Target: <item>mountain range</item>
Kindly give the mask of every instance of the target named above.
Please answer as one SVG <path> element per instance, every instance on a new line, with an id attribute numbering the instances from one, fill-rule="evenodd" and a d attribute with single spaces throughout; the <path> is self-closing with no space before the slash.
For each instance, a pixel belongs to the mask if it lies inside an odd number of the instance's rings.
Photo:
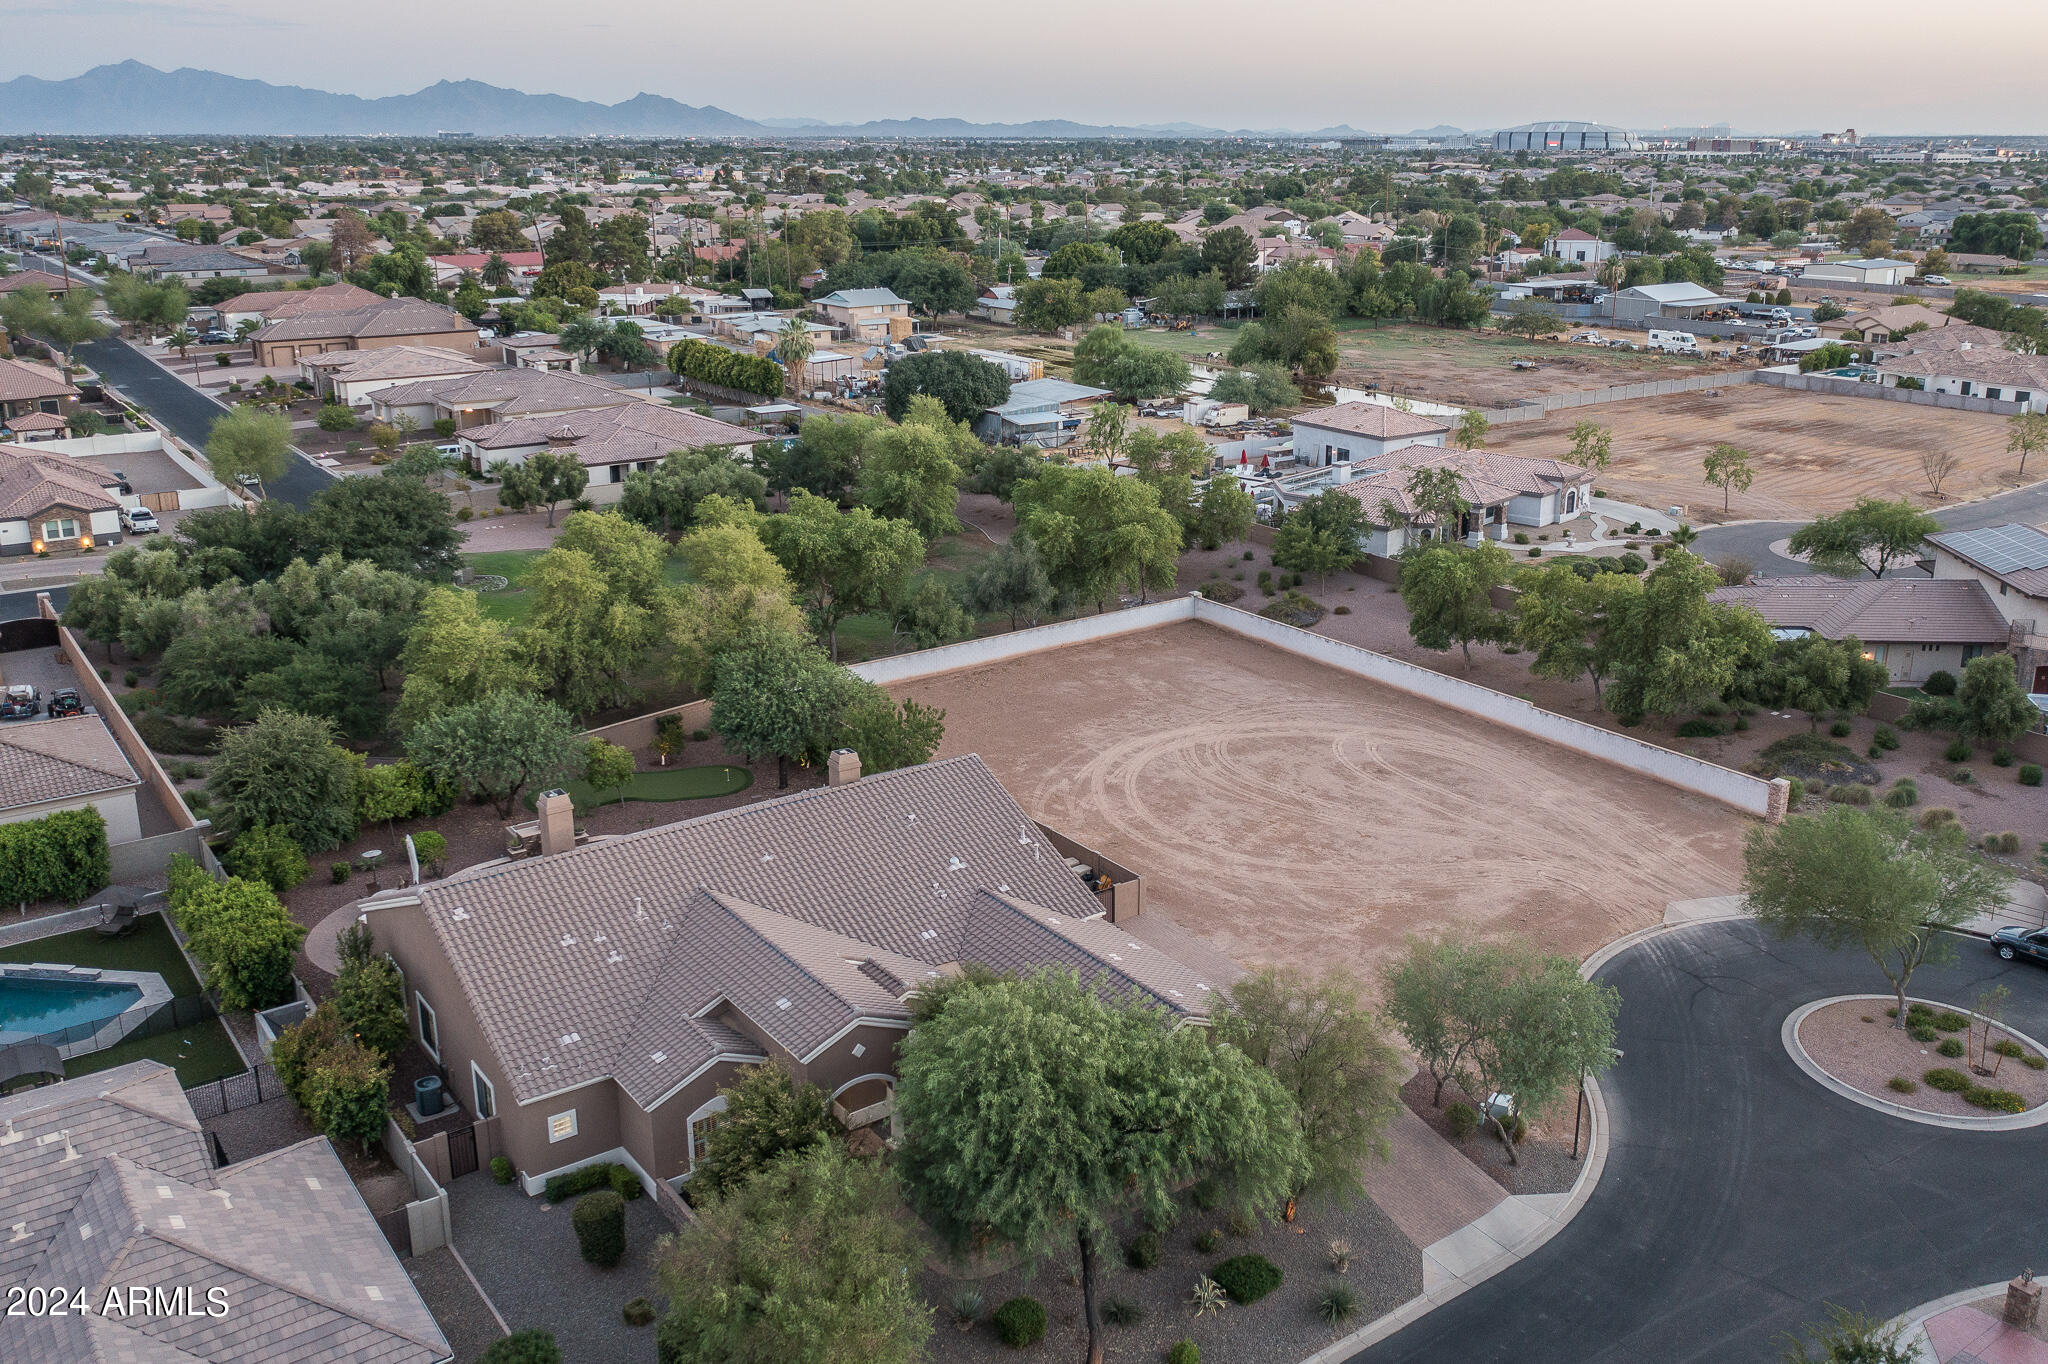
<path id="1" fill-rule="evenodd" d="M 1015 123 L 979 123 L 953 118 L 912 118 L 840 124 L 794 118 L 748 119 L 714 106 L 694 106 L 646 92 L 612 105 L 549 94 L 531 94 L 471 80 L 445 80 L 410 94 L 374 98 L 282 85 L 189 68 L 165 72 L 132 59 L 57 81 L 29 75 L 0 83 L 0 134 L 316 136 L 430 135 L 444 131 L 488 136 L 777 137 L 1062 139 L 1244 136 L 1322 139 L 1362 136 L 1348 125 L 1303 132 L 1283 129 L 1227 130 L 1186 123 L 1123 126 L 1050 119 Z"/>

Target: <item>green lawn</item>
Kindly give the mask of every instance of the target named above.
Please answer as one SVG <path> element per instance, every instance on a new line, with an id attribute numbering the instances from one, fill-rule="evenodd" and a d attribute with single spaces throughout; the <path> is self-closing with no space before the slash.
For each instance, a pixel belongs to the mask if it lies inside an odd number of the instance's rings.
<path id="1" fill-rule="evenodd" d="M 600 804 L 623 800 L 645 802 L 671 802 L 726 795 L 746 789 L 751 783 L 751 774 L 746 768 L 717 765 L 659 768 L 639 772 L 622 791 L 595 792 L 583 781 L 570 781 L 563 787 L 571 796 L 578 813 L 584 813 Z M 523 799 L 528 809 L 536 808 L 537 796 L 529 792 Z"/>
<path id="2" fill-rule="evenodd" d="M 195 996 L 202 993 L 161 914 L 143 914 L 135 931 L 123 938 L 102 938 L 91 928 L 0 949 L 0 961 L 15 963 L 43 962 L 159 974 L 175 996 Z M 104 1050 L 66 1060 L 66 1076 L 88 1074 L 139 1059 L 153 1059 L 175 1067 L 182 1087 L 189 1088 L 247 1069 L 219 1020 L 211 1019 L 157 1036 L 130 1038 Z"/>
<path id="3" fill-rule="evenodd" d="M 507 577 L 509 585 L 505 590 L 479 593 L 479 601 L 484 613 L 513 625 L 524 624 L 533 609 L 532 595 L 524 586 L 524 577 L 544 550 L 506 550 L 477 553 L 465 556 L 467 563 L 479 575 L 497 575 Z M 671 556 L 664 565 L 664 580 L 672 585 L 688 581 L 688 566 L 682 559 Z"/>
<path id="4" fill-rule="evenodd" d="M 107 969 L 161 974 L 174 996 L 198 995 L 201 991 L 160 912 L 141 915 L 136 929 L 123 938 L 102 938 L 93 928 L 0 948 L 0 962 L 15 963 L 44 962 Z"/>

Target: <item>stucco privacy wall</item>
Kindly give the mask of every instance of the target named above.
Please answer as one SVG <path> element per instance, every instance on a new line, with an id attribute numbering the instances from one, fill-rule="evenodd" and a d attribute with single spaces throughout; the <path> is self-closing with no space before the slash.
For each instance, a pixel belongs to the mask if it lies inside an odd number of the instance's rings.
<path id="1" fill-rule="evenodd" d="M 854 665 L 852 672 L 883 686 L 1179 622 L 1199 621 L 1231 632 L 1720 801 L 1750 815 L 1776 822 L 1783 817 L 1790 788 L 1784 780 L 1767 781 L 1550 712 L 1520 699 L 1191 594 L 1183 598 Z"/>

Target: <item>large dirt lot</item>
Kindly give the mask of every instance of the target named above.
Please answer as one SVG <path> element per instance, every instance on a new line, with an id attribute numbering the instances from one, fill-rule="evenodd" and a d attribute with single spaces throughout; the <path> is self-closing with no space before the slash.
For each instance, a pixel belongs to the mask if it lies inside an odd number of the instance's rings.
<path id="1" fill-rule="evenodd" d="M 1205 626 L 1186 624 L 906 684 L 895 690 L 947 710 L 944 756 L 978 751 L 1032 815 L 1142 873 L 1147 917 L 1160 913 L 1239 962 L 1347 963 L 1370 974 L 1412 934 L 1517 934 L 1574 956 L 1661 919 L 1668 901 L 1731 892 L 1739 885 L 1744 817 L 1720 805 Z"/>
<path id="2" fill-rule="evenodd" d="M 1932 503 L 1921 461 L 1924 451 L 1947 448 L 1960 460 L 1943 484 L 1943 502 L 1975 499 L 2014 486 L 2014 458 L 2005 451 L 2010 432 L 2003 417 L 1741 384 L 1729 388 L 1561 411 L 1536 422 L 1495 427 L 1487 448 L 1517 455 L 1559 456 L 1569 448 L 1571 428 L 1581 419 L 1612 429 L 1614 462 L 1599 482 L 1616 499 L 1652 506 L 1683 505 L 1698 523 L 1734 519 L 1802 520 L 1845 507 L 1864 496 Z M 1735 493 L 1725 518 L 1720 489 L 1704 482 L 1701 463 L 1713 445 L 1730 442 L 1750 451 L 1756 476 L 1750 490 Z"/>

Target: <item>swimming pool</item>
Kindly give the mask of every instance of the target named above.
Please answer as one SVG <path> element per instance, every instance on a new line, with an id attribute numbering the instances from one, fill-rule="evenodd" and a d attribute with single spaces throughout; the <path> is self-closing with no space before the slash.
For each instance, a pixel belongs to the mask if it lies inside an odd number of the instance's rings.
<path id="1" fill-rule="evenodd" d="M 15 975 L 0 975 L 0 1035 L 20 1035 L 49 1038 L 51 1034 L 64 1034 L 63 1041 L 78 1041 L 90 1036 L 102 1023 L 119 1015 L 140 1000 L 144 991 L 136 984 L 31 979 Z"/>

